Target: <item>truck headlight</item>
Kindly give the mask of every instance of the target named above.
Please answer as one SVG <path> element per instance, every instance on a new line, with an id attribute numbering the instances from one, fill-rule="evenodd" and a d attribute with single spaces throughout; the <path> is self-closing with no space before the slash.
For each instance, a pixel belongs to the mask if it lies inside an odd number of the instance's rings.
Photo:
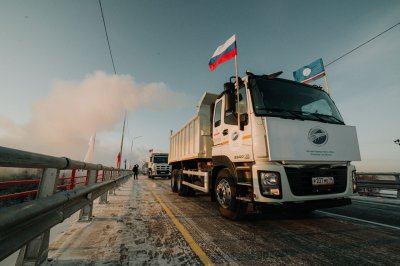
<path id="1" fill-rule="evenodd" d="M 274 198 L 282 198 L 281 185 L 281 180 L 279 172 L 263 171 L 259 171 L 258 173 L 259 181 L 261 192 L 265 197 Z"/>
<path id="2" fill-rule="evenodd" d="M 356 193 L 357 191 L 357 183 L 356 172 L 354 169 L 352 172 L 352 181 L 353 193 Z"/>

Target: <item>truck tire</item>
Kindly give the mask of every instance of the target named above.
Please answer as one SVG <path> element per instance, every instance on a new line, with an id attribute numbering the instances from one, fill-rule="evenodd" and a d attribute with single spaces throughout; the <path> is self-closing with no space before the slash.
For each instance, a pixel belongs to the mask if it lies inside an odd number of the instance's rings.
<path id="1" fill-rule="evenodd" d="M 175 169 L 172 171 L 171 178 L 171 188 L 172 192 L 176 193 L 177 191 L 178 193 L 177 186 L 177 175 L 178 171 L 179 170 Z"/>
<path id="2" fill-rule="evenodd" d="M 247 203 L 240 201 L 236 200 L 236 186 L 231 174 L 229 170 L 226 168 L 219 171 L 215 185 L 215 191 L 216 201 L 218 205 L 218 209 L 220 214 L 224 217 L 231 220 L 239 220 L 243 218 L 246 213 L 247 207 Z"/>
<path id="3" fill-rule="evenodd" d="M 177 191 L 180 197 L 181 196 L 188 196 L 190 193 L 189 187 L 185 185 L 182 184 L 183 180 L 183 175 L 182 170 L 179 170 L 177 173 Z"/>

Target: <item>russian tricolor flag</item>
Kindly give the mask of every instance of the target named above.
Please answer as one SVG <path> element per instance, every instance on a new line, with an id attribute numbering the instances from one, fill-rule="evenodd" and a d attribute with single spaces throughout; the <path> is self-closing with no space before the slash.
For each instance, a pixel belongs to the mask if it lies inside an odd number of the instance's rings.
<path id="1" fill-rule="evenodd" d="M 236 39 L 236 35 L 234 35 L 228 39 L 225 43 L 217 48 L 209 62 L 209 67 L 211 72 L 212 71 L 217 68 L 218 65 L 223 63 L 228 60 L 236 56 L 237 54 Z"/>

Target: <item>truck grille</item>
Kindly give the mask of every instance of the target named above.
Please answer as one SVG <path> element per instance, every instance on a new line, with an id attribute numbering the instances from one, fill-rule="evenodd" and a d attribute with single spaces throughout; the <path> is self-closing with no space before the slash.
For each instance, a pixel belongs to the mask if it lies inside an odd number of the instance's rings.
<path id="1" fill-rule="evenodd" d="M 157 164 L 155 173 L 157 174 L 166 175 L 170 174 L 170 166 L 168 165 L 158 165 Z"/>
<path id="2" fill-rule="evenodd" d="M 285 168 L 286 173 L 292 193 L 297 196 L 316 195 L 328 194 L 341 193 L 346 190 L 347 182 L 347 166 L 342 166 L 330 168 L 325 166 L 317 166 L 315 167 L 306 167 L 302 168 L 286 167 Z M 312 186 L 312 178 L 315 177 L 330 177 L 330 176 L 334 178 L 334 185 L 316 186 Z"/>

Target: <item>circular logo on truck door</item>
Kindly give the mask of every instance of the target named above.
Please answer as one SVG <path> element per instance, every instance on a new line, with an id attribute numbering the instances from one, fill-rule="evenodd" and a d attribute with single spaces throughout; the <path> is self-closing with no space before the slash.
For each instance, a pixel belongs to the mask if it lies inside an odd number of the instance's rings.
<path id="1" fill-rule="evenodd" d="M 327 143 L 328 139 L 328 134 L 326 130 L 320 127 L 315 127 L 309 130 L 308 137 L 309 141 L 313 143 L 314 145 L 321 146 Z"/>

